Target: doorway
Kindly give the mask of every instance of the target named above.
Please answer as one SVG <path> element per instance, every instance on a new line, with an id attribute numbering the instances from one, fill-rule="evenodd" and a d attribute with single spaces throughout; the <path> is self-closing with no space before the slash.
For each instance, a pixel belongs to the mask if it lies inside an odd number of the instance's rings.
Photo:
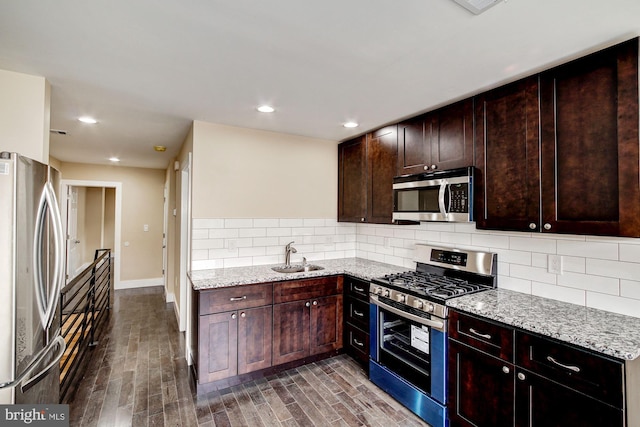
<path id="1" fill-rule="evenodd" d="M 118 288 L 120 281 L 120 259 L 119 255 L 121 220 L 121 183 L 67 180 L 62 180 L 62 193 L 66 197 L 61 203 L 63 221 L 66 221 L 66 282 L 70 281 L 85 268 L 93 262 L 96 249 L 110 248 L 114 264 L 114 287 Z"/>

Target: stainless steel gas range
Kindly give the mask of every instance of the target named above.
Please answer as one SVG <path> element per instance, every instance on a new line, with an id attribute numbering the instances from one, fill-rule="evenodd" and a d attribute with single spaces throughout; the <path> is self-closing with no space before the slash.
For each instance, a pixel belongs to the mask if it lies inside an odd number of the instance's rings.
<path id="1" fill-rule="evenodd" d="M 417 244 L 415 248 L 416 271 L 388 275 L 374 280 L 370 285 L 370 378 L 373 382 L 434 427 L 446 427 L 448 423 L 446 404 L 447 323 L 448 311 L 445 300 L 462 295 L 496 288 L 497 255 L 493 253 Z"/>

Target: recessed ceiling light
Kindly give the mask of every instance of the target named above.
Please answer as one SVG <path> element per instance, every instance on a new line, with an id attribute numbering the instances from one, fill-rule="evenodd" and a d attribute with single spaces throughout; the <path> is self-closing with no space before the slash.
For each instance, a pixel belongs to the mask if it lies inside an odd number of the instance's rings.
<path id="1" fill-rule="evenodd" d="M 256 108 L 260 112 L 267 113 L 271 113 L 275 111 L 275 109 L 271 106 L 267 105 L 263 105 Z"/>
<path id="2" fill-rule="evenodd" d="M 354 128 L 358 126 L 358 123 L 354 122 L 347 122 L 343 124 L 343 127 L 348 128 Z"/>
<path id="3" fill-rule="evenodd" d="M 84 123 L 91 124 L 96 124 L 97 122 L 97 120 L 91 117 L 85 116 L 78 118 L 78 120 Z"/>
<path id="4" fill-rule="evenodd" d="M 116 157 L 112 157 L 108 159 L 112 162 L 119 162 L 120 160 L 120 159 Z"/>

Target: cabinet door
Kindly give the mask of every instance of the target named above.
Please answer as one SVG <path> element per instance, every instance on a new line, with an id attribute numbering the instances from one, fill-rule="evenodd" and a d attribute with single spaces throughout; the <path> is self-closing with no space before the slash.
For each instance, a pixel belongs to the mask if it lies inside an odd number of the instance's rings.
<path id="1" fill-rule="evenodd" d="M 351 222 L 363 222 L 366 220 L 367 198 L 367 150 L 366 137 L 364 136 L 343 143 L 338 146 L 338 181 L 339 186 L 338 193 L 338 221 Z"/>
<path id="2" fill-rule="evenodd" d="M 449 340 L 449 364 L 448 391 L 450 426 L 455 427 L 459 426 L 488 427 L 513 427 L 514 421 L 514 382 L 513 365 L 459 343 L 453 340 Z"/>
<path id="3" fill-rule="evenodd" d="M 289 303 L 277 304 L 273 305 L 273 364 L 276 365 L 304 358 L 309 355 L 309 351 L 310 301 L 298 301 Z"/>
<path id="4" fill-rule="evenodd" d="M 263 307 L 250 309 L 239 312 L 238 323 L 238 374 L 242 374 L 270 367 L 272 363 L 272 305 Z"/>
<path id="5" fill-rule="evenodd" d="M 310 317 L 310 354 L 319 354 L 336 350 L 342 347 L 343 339 L 343 310 L 342 303 L 343 299 L 342 295 L 335 295 L 333 296 L 314 299 L 311 304 Z"/>
<path id="6" fill-rule="evenodd" d="M 476 130 L 476 140 L 475 151 L 477 172 L 475 190 L 475 213 L 477 228 L 525 231 L 534 231 L 539 229 L 540 218 L 539 115 L 537 78 L 529 78 L 478 96 L 475 104 Z"/>
<path id="7" fill-rule="evenodd" d="M 431 163 L 431 140 L 433 136 L 433 123 L 432 116 L 422 115 L 398 124 L 397 132 L 398 150 L 398 159 L 396 175 L 414 174 L 424 172 L 429 170 Z"/>
<path id="8" fill-rule="evenodd" d="M 638 39 L 588 56 L 541 74 L 542 160 L 542 197 L 543 231 L 563 233 L 640 236 L 640 203 L 638 135 Z"/>
<path id="9" fill-rule="evenodd" d="M 199 336 L 200 340 L 198 356 L 199 360 L 198 365 L 198 380 L 201 384 L 237 375 L 237 337 L 238 329 L 237 312 L 226 312 L 222 313 L 200 316 L 199 321 Z"/>
<path id="10" fill-rule="evenodd" d="M 473 165 L 473 99 L 469 99 L 440 109 L 434 112 L 436 129 L 431 140 L 431 169 L 443 170 L 471 166 Z"/>
<path id="11" fill-rule="evenodd" d="M 592 427 L 621 427 L 625 425 L 623 411 L 543 377 L 518 369 L 516 384 L 516 427 L 565 427 L 569 426 Z"/>
<path id="12" fill-rule="evenodd" d="M 367 207 L 367 222 L 388 224 L 392 223 L 393 203 L 393 177 L 395 176 L 397 159 L 397 126 L 393 125 L 381 129 L 368 135 L 368 184 Z"/>

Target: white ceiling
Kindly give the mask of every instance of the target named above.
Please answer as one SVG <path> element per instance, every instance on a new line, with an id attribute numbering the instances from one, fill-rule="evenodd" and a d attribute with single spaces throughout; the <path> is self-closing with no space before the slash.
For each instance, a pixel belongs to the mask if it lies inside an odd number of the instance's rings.
<path id="1" fill-rule="evenodd" d="M 324 0 L 320 1 L 280 0 L 259 1 L 237 0 L 0 0 L 0 69 L 45 76 L 52 85 L 51 127 L 68 131 L 66 136 L 51 134 L 50 154 L 63 161 L 106 164 L 111 156 L 120 156 L 123 166 L 164 168 L 178 151 L 192 120 L 197 120 L 337 140 L 344 139 L 503 83 L 640 34 L 640 0 L 509 0 L 476 17 L 450 0 Z M 272 103 L 278 111 L 268 116 L 254 110 L 261 103 Z M 86 126 L 75 119 L 81 115 L 93 115 L 100 123 Z M 340 125 L 349 120 L 360 122 L 360 127 L 350 130 Z M 165 154 L 154 153 L 153 145 L 164 145 L 169 148 Z"/>

